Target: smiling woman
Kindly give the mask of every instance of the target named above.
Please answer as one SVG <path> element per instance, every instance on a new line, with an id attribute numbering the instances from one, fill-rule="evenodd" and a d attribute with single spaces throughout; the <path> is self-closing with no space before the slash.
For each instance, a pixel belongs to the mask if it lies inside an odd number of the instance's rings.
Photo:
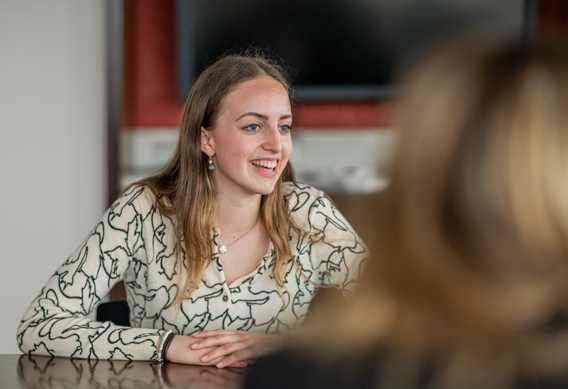
<path id="1" fill-rule="evenodd" d="M 107 212 L 86 239 L 50 279 L 25 314 L 18 330 L 18 343 L 22 352 L 82 358 L 151 360 L 195 364 L 241 367 L 278 347 L 281 342 L 280 335 L 301 324 L 319 286 L 335 286 L 348 294 L 359 275 L 361 265 L 367 253 L 359 238 L 322 191 L 293 181 L 293 172 L 288 162 L 292 151 L 291 133 L 292 121 L 288 80 L 282 68 L 257 53 L 241 55 L 226 55 L 204 71 L 196 81 L 186 102 L 176 152 L 166 167 L 159 173 L 131 185 Z M 87 316 L 112 287 L 121 280 L 125 281 L 132 328 L 92 321 Z"/>
<path id="2" fill-rule="evenodd" d="M 247 197 L 253 194 L 268 195 L 273 191 L 275 184 L 287 164 L 292 152 L 292 144 L 290 130 L 292 121 L 291 108 L 287 90 L 282 84 L 271 77 L 265 75 L 242 83 L 225 97 L 222 112 L 218 117 L 216 125 L 211 129 L 202 128 L 202 151 L 213 159 L 213 166 L 218 168 L 212 173 L 218 192 L 223 193 L 223 198 Z"/>

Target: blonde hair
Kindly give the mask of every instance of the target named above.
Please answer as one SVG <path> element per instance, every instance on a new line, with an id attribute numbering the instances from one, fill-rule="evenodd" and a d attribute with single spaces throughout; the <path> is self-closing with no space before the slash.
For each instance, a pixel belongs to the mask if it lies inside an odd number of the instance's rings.
<path id="1" fill-rule="evenodd" d="M 280 83 L 288 92 L 291 85 L 283 68 L 271 61 L 258 50 L 250 50 L 243 54 L 227 54 L 210 66 L 196 79 L 185 104 L 178 143 L 173 157 L 164 169 L 158 173 L 133 184 L 145 187 L 154 195 L 157 209 L 163 214 L 172 218 L 175 230 L 175 252 L 177 273 L 180 278 L 176 296 L 171 305 L 180 305 L 182 301 L 190 296 L 200 283 L 202 274 L 210 262 L 213 255 L 211 241 L 213 222 L 216 217 L 216 190 L 214 182 L 208 170 L 207 157 L 200 149 L 201 127 L 213 129 L 220 113 L 225 96 L 241 83 L 266 74 Z M 261 197 L 260 217 L 273 244 L 275 265 L 273 271 L 274 277 L 279 289 L 283 284 L 283 270 L 292 256 L 288 241 L 291 229 L 294 225 L 289 218 L 289 211 L 282 192 L 282 182 L 294 180 L 293 169 L 287 164 L 272 193 Z"/>
<path id="2" fill-rule="evenodd" d="M 322 311 L 322 319 L 330 324 L 318 329 L 317 339 L 340 355 L 372 345 L 382 345 L 411 359 L 435 350 L 444 352 L 445 374 L 441 386 L 477 387 L 506 385 L 521 367 L 531 374 L 568 367 L 568 326 L 550 338 L 540 330 L 568 308 L 568 51 L 554 46 L 514 44 L 498 45 L 468 41 L 449 44 L 420 63 L 419 67 L 410 72 L 403 86 L 397 125 L 401 132 L 391 171 L 392 184 L 380 201 L 381 213 L 374 256 L 365 273 L 357 295 L 341 310 L 335 306 L 332 313 Z M 328 341 L 332 332 L 335 342 Z"/>

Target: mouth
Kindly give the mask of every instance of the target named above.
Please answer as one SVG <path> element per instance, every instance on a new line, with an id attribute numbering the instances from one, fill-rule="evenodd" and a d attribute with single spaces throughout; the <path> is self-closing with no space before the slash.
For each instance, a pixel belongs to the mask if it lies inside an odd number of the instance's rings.
<path id="1" fill-rule="evenodd" d="M 252 160 L 251 163 L 257 168 L 263 171 L 269 172 L 273 172 L 275 171 L 279 161 L 277 160 L 264 160 L 258 159 L 260 160 Z"/>

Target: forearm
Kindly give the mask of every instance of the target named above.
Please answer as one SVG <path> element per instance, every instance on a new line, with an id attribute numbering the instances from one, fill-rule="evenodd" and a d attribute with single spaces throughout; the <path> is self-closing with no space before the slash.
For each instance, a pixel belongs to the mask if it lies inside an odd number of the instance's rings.
<path id="1" fill-rule="evenodd" d="M 155 360 L 155 345 L 160 334 L 159 330 L 143 329 L 117 326 L 109 322 L 96 322 L 83 317 L 63 317 L 60 316 L 22 322 L 18 331 L 18 344 L 22 352 L 27 353 L 65 357 L 96 359 L 139 360 Z"/>
<path id="2" fill-rule="evenodd" d="M 142 228 L 139 222 L 144 214 L 148 212 L 149 204 L 145 201 L 139 201 L 138 197 L 142 194 L 142 189 L 138 188 L 130 191 L 115 202 L 80 245 L 54 273 L 31 304 L 19 325 L 17 339 L 20 349 L 26 353 L 94 359 L 156 360 L 156 343 L 162 330 L 148 329 L 117 326 L 109 322 L 96 322 L 88 317 L 102 299 L 116 283 L 127 277 L 132 261 L 136 260 L 141 266 L 148 261 L 143 239 L 140 235 Z"/>
<path id="3" fill-rule="evenodd" d="M 89 319 L 80 306 L 73 305 L 63 294 L 56 296 L 51 288 L 45 288 L 42 292 L 31 304 L 19 325 L 17 338 L 18 344 L 22 352 L 26 353 L 67 357 L 97 359 L 112 359 L 151 360 L 155 358 L 155 345 L 161 332 L 157 330 L 116 326 L 109 322 L 99 322 Z"/>

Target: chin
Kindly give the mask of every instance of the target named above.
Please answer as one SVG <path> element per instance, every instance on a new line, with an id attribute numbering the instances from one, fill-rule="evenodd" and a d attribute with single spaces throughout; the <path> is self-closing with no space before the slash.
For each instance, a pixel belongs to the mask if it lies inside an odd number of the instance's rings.
<path id="1" fill-rule="evenodd" d="M 260 190 L 256 193 L 263 195 L 265 195 L 265 196 L 270 194 L 274 191 L 274 187 L 270 188 L 272 189 L 264 190 Z"/>
<path id="2" fill-rule="evenodd" d="M 277 180 L 276 182 L 270 185 L 266 185 L 260 186 L 256 188 L 255 192 L 262 195 L 268 195 L 270 194 L 274 191 Z"/>

